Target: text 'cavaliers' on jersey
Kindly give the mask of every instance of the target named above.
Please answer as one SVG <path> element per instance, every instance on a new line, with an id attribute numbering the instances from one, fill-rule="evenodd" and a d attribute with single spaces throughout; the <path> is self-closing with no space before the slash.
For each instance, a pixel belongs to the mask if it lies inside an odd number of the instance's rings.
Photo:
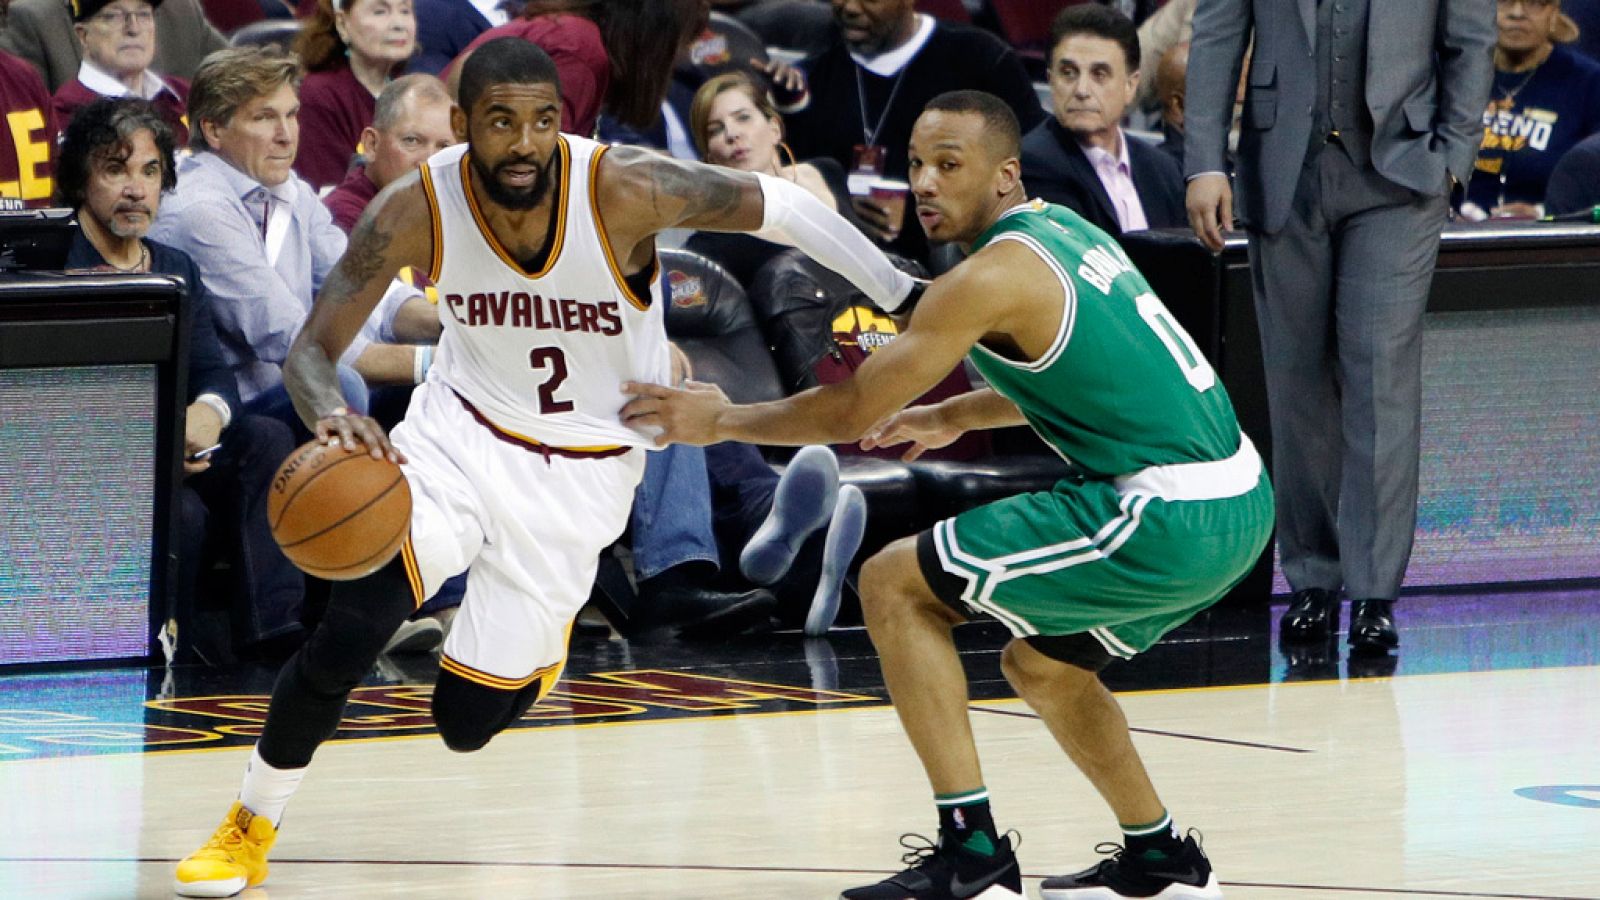
<path id="1" fill-rule="evenodd" d="M 495 239 L 469 186 L 467 145 L 448 148 L 432 156 L 422 168 L 423 186 L 433 211 L 434 259 L 430 275 L 437 286 L 443 333 L 430 378 L 452 389 L 492 426 L 510 436 L 556 447 L 650 446 L 652 437 L 625 427 L 619 419 L 623 381 L 668 384 L 670 365 L 658 265 L 625 280 L 607 243 L 605 225 L 596 204 L 595 180 L 606 146 L 577 136 L 561 135 L 556 154 L 558 170 L 551 187 L 555 210 L 548 252 L 537 271 L 528 271 Z"/>

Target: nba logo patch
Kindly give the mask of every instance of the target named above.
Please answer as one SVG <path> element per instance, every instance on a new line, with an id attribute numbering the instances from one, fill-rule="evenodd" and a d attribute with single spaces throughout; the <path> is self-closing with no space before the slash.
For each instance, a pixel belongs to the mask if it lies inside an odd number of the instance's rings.
<path id="1" fill-rule="evenodd" d="M 967 828 L 962 810 L 958 807 L 952 811 L 952 817 L 955 824 L 959 829 L 965 830 Z"/>

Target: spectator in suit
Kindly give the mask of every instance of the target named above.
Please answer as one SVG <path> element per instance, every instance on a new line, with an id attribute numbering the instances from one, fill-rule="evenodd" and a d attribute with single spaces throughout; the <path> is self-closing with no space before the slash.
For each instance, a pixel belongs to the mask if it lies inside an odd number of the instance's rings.
<path id="1" fill-rule="evenodd" d="M 1553 171 L 1546 190 L 1545 213 L 1554 216 L 1567 216 L 1593 210 L 1600 205 L 1600 133 L 1584 139 L 1563 155 Z"/>
<path id="2" fill-rule="evenodd" d="M 1186 222 L 1181 171 L 1176 163 L 1150 143 L 1127 135 L 1119 124 L 1139 82 L 1140 49 L 1133 22 L 1117 10 L 1091 3 L 1064 9 L 1053 23 L 1048 73 L 1054 116 L 1027 133 L 1022 143 L 1021 172 L 1031 193 L 1047 201 L 1065 205 L 1113 236 L 1154 227 L 1174 227 Z"/>
<path id="3" fill-rule="evenodd" d="M 212 55 L 197 73 L 190 94 L 191 155 L 180 167 L 180 183 L 159 214 L 151 235 L 190 254 L 216 301 L 216 317 L 225 353 L 246 409 L 283 420 L 304 440 L 310 435 L 292 408 L 279 369 L 324 280 L 346 247 L 346 239 L 310 186 L 291 171 L 298 142 L 298 63 L 272 49 L 240 46 Z M 437 341 L 438 318 L 430 309 L 412 317 L 403 309 L 382 309 L 341 360 L 341 381 L 352 409 L 367 410 L 368 384 L 407 384 L 420 381 L 432 359 L 432 347 L 385 343 L 377 339 L 380 321 L 431 323 L 430 332 L 396 334 L 405 341 Z"/>
<path id="4" fill-rule="evenodd" d="M 154 13 L 161 0 L 76 0 L 74 7 L 74 30 L 84 52 L 77 77 L 56 91 L 53 100 L 56 118 L 59 123 L 69 123 L 78 108 L 101 97 L 135 96 L 150 101 L 172 131 L 179 145 L 187 144 L 188 130 L 185 118 L 188 82 L 175 76 L 164 79 L 150 68 L 156 51 Z"/>
<path id="5" fill-rule="evenodd" d="M 70 0 L 17 0 L 11 7 L 4 30 L 0 32 L 0 48 L 30 62 L 42 75 L 49 90 L 54 92 L 78 76 L 82 60 L 82 44 L 73 33 L 73 14 Z M 180 78 L 190 78 L 206 55 L 227 46 L 227 41 L 208 21 L 198 0 L 164 0 L 155 8 L 156 52 L 150 68 Z"/>
<path id="6" fill-rule="evenodd" d="M 0 131 L 0 209 L 40 208 L 49 206 L 54 192 L 53 157 L 57 134 L 50 97 L 37 71 L 25 61 L 7 52 L 0 51 L 0 112 L 5 117 Z M 0 18 L 4 17 L 9 0 L 0 0 Z"/>
<path id="7" fill-rule="evenodd" d="M 168 612 L 165 642 L 173 661 L 193 661 L 198 647 L 194 611 L 196 583 L 209 533 L 218 535 L 231 561 L 235 589 L 230 594 L 233 629 L 247 654 L 280 656 L 299 643 L 305 586 L 303 576 L 284 556 L 272 538 L 265 510 L 267 492 L 278 465 L 294 446 L 289 429 L 284 423 L 244 412 L 215 329 L 212 298 L 191 259 L 181 251 L 145 237 L 158 212 L 163 194 L 175 186 L 174 139 L 158 107 L 137 98 L 104 98 L 84 106 L 65 132 L 60 159 L 60 203 L 76 209 L 80 230 L 75 236 L 66 262 L 70 269 L 157 273 L 180 277 L 188 287 L 190 317 L 188 404 L 184 412 L 184 473 L 180 494 L 179 576 L 174 609 Z M 231 643 L 226 636 L 209 643 L 201 657 Z"/>
<path id="8" fill-rule="evenodd" d="M 834 0 L 832 7 L 837 28 L 826 48 L 801 62 L 809 91 L 798 106 L 780 108 L 787 120 L 789 141 L 798 159 L 831 158 L 850 172 L 857 169 L 857 146 L 880 148 L 883 177 L 904 180 L 908 174 L 907 149 L 913 123 L 929 100 L 948 91 L 973 88 L 997 95 L 1012 108 L 1025 132 L 1046 118 L 1019 55 L 991 33 L 917 14 L 914 0 Z M 885 209 L 865 196 L 872 176 L 851 175 L 854 210 L 873 235 L 901 254 L 926 263 L 929 244 L 921 228 L 888 219 Z"/>
<path id="9" fill-rule="evenodd" d="M 391 77 L 404 67 L 416 50 L 416 24 L 410 0 L 319 0 L 315 14 L 306 22 L 296 41 L 296 52 L 308 73 L 300 89 L 302 135 L 294 171 L 316 189 L 341 182 L 354 156 L 361 151 L 360 140 L 363 130 L 372 123 L 377 96 Z"/>
<path id="10" fill-rule="evenodd" d="M 1185 100 L 1187 205 L 1192 227 L 1206 245 L 1220 251 L 1233 222 L 1235 184 L 1246 230 L 1270 415 L 1279 558 L 1294 596 L 1282 620 L 1283 640 L 1324 652 L 1338 631 L 1341 587 L 1352 600 L 1348 640 L 1353 655 L 1386 655 L 1400 644 L 1393 607 L 1406 572 L 1416 526 L 1420 440 L 1422 322 L 1453 182 L 1469 178 L 1493 73 L 1494 1 L 1436 0 L 1420 4 L 1365 0 L 1295 4 L 1269 0 L 1200 0 L 1195 14 Z M 1225 175 L 1228 128 L 1245 52 L 1253 41 L 1236 180 Z"/>
<path id="11" fill-rule="evenodd" d="M 1600 130 L 1600 64 L 1565 46 L 1578 38 L 1577 26 L 1561 10 L 1560 0 L 1515 0 L 1497 3 L 1498 38 L 1494 55 L 1494 84 L 1482 121 L 1482 141 L 1461 212 L 1466 218 L 1480 219 L 1485 216 L 1530 219 L 1541 217 L 1548 180 L 1560 156 L 1584 138 Z"/>
<path id="12" fill-rule="evenodd" d="M 348 234 L 376 193 L 396 179 L 412 170 L 434 153 L 459 141 L 451 123 L 452 102 L 442 83 L 431 75 L 416 73 L 392 81 L 383 89 L 376 101 L 372 123 L 362 131 L 360 143 L 365 152 L 365 161 L 354 165 L 339 186 L 323 198 L 337 226 Z"/>

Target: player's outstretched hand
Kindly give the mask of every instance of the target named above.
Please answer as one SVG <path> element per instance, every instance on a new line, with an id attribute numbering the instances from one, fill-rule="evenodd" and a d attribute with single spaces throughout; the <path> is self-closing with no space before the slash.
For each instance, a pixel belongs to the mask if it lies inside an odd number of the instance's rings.
<path id="1" fill-rule="evenodd" d="M 366 446 L 374 459 L 386 458 L 397 464 L 405 464 L 407 460 L 403 453 L 393 446 L 383 428 L 372 418 L 351 412 L 341 407 L 317 421 L 315 428 L 316 437 L 319 442 L 332 446 L 354 446 L 358 444 Z"/>
<path id="2" fill-rule="evenodd" d="M 623 392 L 634 397 L 621 409 L 621 419 L 628 427 L 642 431 L 660 430 L 654 444 L 661 446 L 676 443 L 704 446 L 720 440 L 717 431 L 719 418 L 732 405 L 720 388 L 713 384 L 686 380 L 680 389 L 647 383 L 625 382 L 622 386 Z"/>
<path id="3" fill-rule="evenodd" d="M 914 461 L 928 450 L 947 446 L 964 434 L 963 429 L 951 425 L 946 422 L 937 405 L 928 405 L 907 408 L 890 416 L 873 426 L 859 442 L 862 449 L 867 451 L 907 443 L 913 444 L 901 457 L 906 462 Z"/>

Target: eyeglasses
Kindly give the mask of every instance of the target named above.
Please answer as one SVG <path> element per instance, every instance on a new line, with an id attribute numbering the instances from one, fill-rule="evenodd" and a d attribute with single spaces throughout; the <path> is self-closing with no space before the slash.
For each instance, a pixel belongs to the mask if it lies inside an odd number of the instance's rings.
<path id="1" fill-rule="evenodd" d="M 118 28 L 125 28 L 132 24 L 136 24 L 142 27 L 152 24 L 154 16 L 153 10 L 147 8 L 132 11 L 120 10 L 106 10 L 90 18 L 90 22 L 95 22 L 103 27 Z"/>

